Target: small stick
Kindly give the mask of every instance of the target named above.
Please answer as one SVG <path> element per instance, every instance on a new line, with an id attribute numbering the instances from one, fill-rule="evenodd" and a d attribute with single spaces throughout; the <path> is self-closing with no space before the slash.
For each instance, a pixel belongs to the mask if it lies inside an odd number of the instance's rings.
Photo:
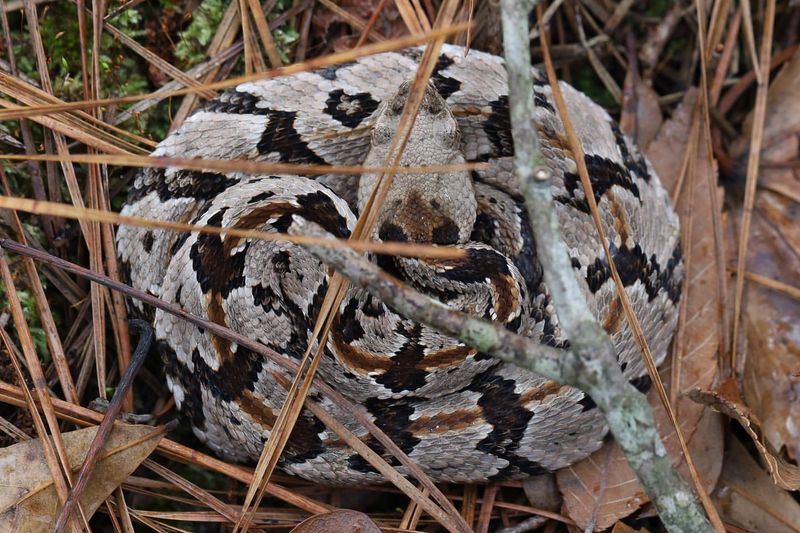
<path id="1" fill-rule="evenodd" d="M 63 531 L 96 465 L 99 454 L 112 430 L 114 422 L 121 410 L 124 399 L 145 359 L 148 353 L 154 337 L 152 326 L 143 320 L 134 319 L 129 321 L 129 328 L 139 333 L 139 342 L 132 356 L 130 364 L 125 371 L 120 381 L 103 420 L 99 426 L 85 458 L 77 479 L 58 515 L 54 531 L 59 532 Z"/>

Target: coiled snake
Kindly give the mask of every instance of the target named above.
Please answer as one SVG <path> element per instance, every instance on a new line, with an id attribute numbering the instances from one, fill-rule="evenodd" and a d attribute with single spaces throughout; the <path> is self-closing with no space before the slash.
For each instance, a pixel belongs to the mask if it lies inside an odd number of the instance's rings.
<path id="1" fill-rule="evenodd" d="M 360 289 L 352 288 L 340 307 L 317 375 L 353 401 L 435 480 L 467 482 L 523 476 L 561 468 L 587 456 L 601 445 L 606 429 L 603 418 L 583 393 L 498 361 L 398 314 Z M 458 261 L 378 257 L 378 264 L 407 283 L 454 308 L 503 323 L 507 328 L 554 346 L 565 346 L 536 255 L 536 248 L 511 164 L 512 148 L 504 64 L 499 57 L 445 45 L 400 164 L 407 166 L 483 161 L 490 165 L 483 171 L 397 175 L 379 217 L 375 238 L 461 247 L 467 255 Z M 240 85 L 207 104 L 160 144 L 153 155 L 189 158 L 248 159 L 288 163 L 381 166 L 421 53 L 420 49 L 369 56 L 354 62 L 313 72 Z M 292 243 L 122 227 L 118 236 L 120 255 L 132 284 L 297 359 L 305 351 L 328 280 L 326 269 L 309 253 Z M 675 325 L 682 273 L 678 221 L 665 192 L 649 164 L 603 109 L 564 83 L 561 87 L 582 144 L 605 231 L 620 275 L 657 361 L 663 359 Z M 339 238 L 348 238 L 376 176 L 253 176 L 244 174 L 145 169 L 138 175 L 123 213 L 192 223 L 278 232 L 299 231 L 311 221 Z M 286 395 L 273 376 L 286 373 L 273 363 L 158 310 L 152 316 L 169 386 L 180 409 L 188 414 L 196 434 L 219 454 L 236 461 L 257 459 Z M 644 368 L 621 309 L 547 82 L 535 72 L 536 123 L 546 161 L 554 176 L 552 189 L 572 265 L 592 309 L 613 339 L 626 377 L 645 386 Z M 379 482 L 382 477 L 308 412 L 302 413 L 281 461 L 281 468 L 309 479 L 339 484 Z M 323 405 L 380 454 L 385 450 L 346 412 L 323 400 Z"/>

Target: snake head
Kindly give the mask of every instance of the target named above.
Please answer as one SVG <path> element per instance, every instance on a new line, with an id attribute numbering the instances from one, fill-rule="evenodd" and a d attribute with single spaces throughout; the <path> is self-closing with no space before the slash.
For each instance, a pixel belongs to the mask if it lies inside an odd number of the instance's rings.
<path id="1" fill-rule="evenodd" d="M 470 175 L 467 171 L 434 171 L 430 172 L 397 173 L 394 177 L 377 222 L 375 236 L 380 239 L 444 245 L 463 244 L 469 240 L 476 217 L 477 205 Z M 399 163 L 399 167 L 417 167 L 451 165 L 465 163 L 465 158 L 461 149 L 459 128 L 451 110 L 432 83 L 428 83 L 415 121 Z M 381 104 L 373 127 L 370 150 L 363 166 L 382 167 L 391 163 L 390 150 L 393 138 L 398 131 L 410 93 L 412 82 L 408 80 L 399 86 L 398 90 Z M 360 180 L 358 193 L 360 210 L 364 209 L 368 199 L 379 178 L 380 174 L 363 174 Z"/>

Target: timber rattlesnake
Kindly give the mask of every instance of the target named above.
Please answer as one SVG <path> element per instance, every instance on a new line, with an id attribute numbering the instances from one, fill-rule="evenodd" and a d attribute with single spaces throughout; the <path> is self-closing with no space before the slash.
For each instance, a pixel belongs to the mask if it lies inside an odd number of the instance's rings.
<path id="1" fill-rule="evenodd" d="M 342 303 L 317 375 L 353 401 L 435 480 L 466 482 L 522 476 L 565 467 L 598 449 L 606 432 L 603 417 L 583 393 L 502 363 L 397 314 L 360 289 L 352 289 Z M 375 232 L 379 238 L 460 246 L 468 252 L 465 259 L 442 261 L 378 257 L 380 266 L 451 307 L 500 321 L 508 328 L 555 346 L 565 345 L 542 276 L 511 162 L 512 150 L 504 65 L 499 57 L 445 45 L 401 164 L 409 166 L 467 161 L 488 161 L 488 171 L 396 176 Z M 414 75 L 420 49 L 375 55 L 319 71 L 244 84 L 209 103 L 160 144 L 153 155 L 189 158 L 241 159 L 314 164 L 380 166 L 408 88 L 402 83 Z M 122 227 L 118 237 L 120 253 L 133 285 L 224 325 L 295 359 L 303 354 L 327 285 L 327 272 L 313 256 L 294 244 Z M 658 363 L 663 359 L 675 325 L 682 273 L 677 220 L 666 193 L 649 164 L 601 108 L 564 83 L 562 89 L 583 147 L 603 222 L 620 275 Z M 374 178 L 327 175 L 319 178 L 145 169 L 138 175 L 123 213 L 192 223 L 287 232 L 314 221 L 336 237 L 347 238 Z M 158 310 L 153 317 L 169 385 L 179 407 L 189 415 L 196 434 L 221 455 L 239 461 L 257 458 L 286 395 L 271 374 L 287 374 L 275 364 Z M 613 338 L 626 378 L 641 381 L 645 369 L 615 295 L 615 290 L 545 77 L 535 72 L 536 118 L 544 154 L 554 175 L 553 194 L 572 263 L 593 311 Z M 280 466 L 306 478 L 335 483 L 376 483 L 382 477 L 308 412 L 301 414 Z M 379 453 L 384 450 L 346 413 L 322 399 L 323 405 Z"/>

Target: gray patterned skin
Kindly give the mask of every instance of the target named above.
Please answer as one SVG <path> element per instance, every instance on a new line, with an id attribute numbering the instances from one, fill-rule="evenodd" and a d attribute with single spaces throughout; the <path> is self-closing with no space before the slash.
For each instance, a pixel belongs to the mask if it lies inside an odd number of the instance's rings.
<path id="1" fill-rule="evenodd" d="M 520 477 L 565 467 L 598 449 L 607 431 L 602 415 L 581 392 L 498 361 L 402 316 L 361 290 L 352 289 L 340 306 L 317 376 L 347 396 L 435 480 L 461 482 Z M 565 346 L 542 274 L 512 166 L 505 69 L 499 57 L 445 45 L 401 164 L 409 165 L 488 161 L 486 172 L 396 176 L 376 229 L 376 238 L 454 245 L 467 251 L 464 259 L 444 261 L 377 257 L 379 266 L 454 308 L 503 323 L 508 329 L 555 346 Z M 242 85 L 211 102 L 159 145 L 153 155 L 341 165 L 381 165 L 421 51 L 413 49 L 368 57 L 335 68 Z M 132 284 L 297 359 L 303 354 L 327 286 L 326 269 L 304 249 L 284 241 L 270 242 L 122 227 L 117 235 L 120 254 Z M 567 85 L 560 85 L 582 143 L 605 230 L 623 282 L 658 363 L 664 358 L 675 325 L 682 273 L 678 221 L 665 192 L 649 164 L 601 108 Z M 338 237 L 348 237 L 375 176 L 256 176 L 144 169 L 136 180 L 123 214 L 212 225 L 298 233 L 311 221 Z M 188 415 L 196 434 L 220 455 L 237 462 L 257 459 L 286 395 L 273 376 L 287 374 L 274 363 L 162 312 L 136 308 L 153 319 L 170 389 L 180 409 Z M 554 176 L 552 191 L 573 267 L 593 312 L 611 335 L 626 377 L 646 387 L 642 362 L 621 310 L 547 83 L 538 71 L 535 75 L 536 122 L 546 161 Z M 378 483 L 383 478 L 315 418 L 303 412 L 281 461 L 281 468 L 306 478 L 332 484 Z M 322 404 L 380 454 L 385 451 L 345 412 L 321 398 Z"/>

